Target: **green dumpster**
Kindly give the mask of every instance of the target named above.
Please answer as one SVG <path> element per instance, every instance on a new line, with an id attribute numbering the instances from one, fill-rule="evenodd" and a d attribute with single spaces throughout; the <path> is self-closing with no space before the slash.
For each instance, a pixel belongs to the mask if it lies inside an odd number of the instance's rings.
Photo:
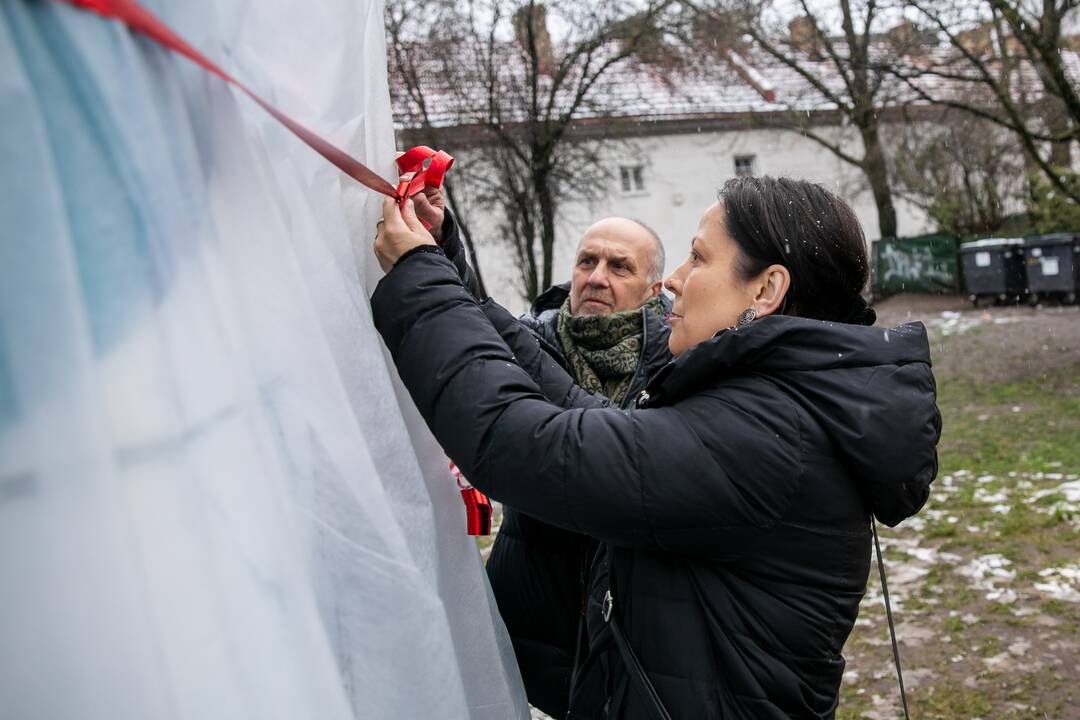
<path id="1" fill-rule="evenodd" d="M 958 238 L 952 235 L 934 234 L 913 237 L 884 239 L 874 242 L 875 275 L 873 288 L 875 295 L 884 296 L 900 293 L 951 294 L 958 292 L 959 281 L 956 257 Z"/>

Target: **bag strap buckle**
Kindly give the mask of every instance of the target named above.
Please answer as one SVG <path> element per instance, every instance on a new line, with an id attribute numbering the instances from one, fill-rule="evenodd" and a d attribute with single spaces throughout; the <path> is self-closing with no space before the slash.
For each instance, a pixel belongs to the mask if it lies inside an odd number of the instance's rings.
<path id="1" fill-rule="evenodd" d="M 609 622 L 610 620 L 613 608 L 613 597 L 609 588 L 605 593 L 603 600 L 602 611 L 602 617 L 605 622 Z"/>

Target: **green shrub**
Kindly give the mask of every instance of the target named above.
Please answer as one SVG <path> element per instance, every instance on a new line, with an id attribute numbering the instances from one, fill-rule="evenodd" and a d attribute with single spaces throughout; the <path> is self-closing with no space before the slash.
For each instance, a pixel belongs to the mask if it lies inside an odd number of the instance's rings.
<path id="1" fill-rule="evenodd" d="M 1029 215 L 1036 233 L 1041 234 L 1057 232 L 1080 232 L 1080 204 L 1068 196 L 1041 174 L 1031 173 L 1029 177 L 1030 190 Z M 1075 195 L 1080 196 L 1080 173 L 1061 169 L 1060 175 L 1065 183 Z"/>

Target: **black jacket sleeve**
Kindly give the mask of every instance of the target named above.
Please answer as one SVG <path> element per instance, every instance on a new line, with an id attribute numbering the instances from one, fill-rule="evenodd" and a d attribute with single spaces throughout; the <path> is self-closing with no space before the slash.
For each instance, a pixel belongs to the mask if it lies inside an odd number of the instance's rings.
<path id="1" fill-rule="evenodd" d="M 444 219 L 441 227 L 439 244 L 448 258 L 453 264 L 463 285 L 478 299 L 483 300 L 475 274 L 468 262 L 467 255 L 457 224 L 450 209 L 446 208 L 444 212 Z"/>
<path id="2" fill-rule="evenodd" d="M 374 319 L 416 404 L 438 441 L 472 483 L 490 496 L 543 521 L 617 545 L 700 555 L 737 546 L 746 532 L 768 530 L 785 511 L 801 481 L 799 448 L 783 438 L 800 438 L 797 416 L 783 407 L 752 415 L 723 399 L 699 394 L 665 409 L 630 411 L 608 408 L 563 408 L 550 402 L 532 377 L 523 369 L 445 257 L 419 253 L 396 265 L 377 287 L 372 300 Z M 739 428 L 729 442 L 739 444 L 760 470 L 743 477 L 729 475 L 693 428 L 699 422 Z"/>

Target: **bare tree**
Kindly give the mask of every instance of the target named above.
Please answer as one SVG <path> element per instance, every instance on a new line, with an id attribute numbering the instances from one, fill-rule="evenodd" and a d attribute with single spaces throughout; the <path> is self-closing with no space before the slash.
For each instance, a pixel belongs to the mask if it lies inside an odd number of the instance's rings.
<path id="1" fill-rule="evenodd" d="M 897 232 L 897 219 L 890 177 L 887 147 L 882 136 L 883 111 L 900 103 L 895 91 L 899 85 L 881 65 L 882 58 L 898 57 L 925 40 L 913 26 L 901 26 L 900 31 L 883 35 L 875 31 L 881 23 L 881 9 L 876 0 L 840 0 L 836 3 L 813 3 L 809 0 L 797 0 L 802 15 L 783 27 L 780 19 L 790 15 L 789 5 L 749 0 L 688 0 L 688 4 L 704 15 L 738 25 L 769 58 L 798 77 L 806 91 L 796 97 L 777 97 L 777 101 L 789 106 L 788 126 L 820 144 L 841 160 L 861 170 L 876 202 L 880 237 L 894 237 Z M 841 137 L 822 132 L 822 117 L 831 117 L 858 132 L 861 154 Z"/>
<path id="2" fill-rule="evenodd" d="M 947 49 L 922 62 L 899 67 L 899 75 L 921 100 L 964 111 L 1013 131 L 1031 161 L 1059 191 L 1080 203 L 1076 182 L 1070 182 L 1072 145 L 1080 139 L 1080 79 L 1071 75 L 1064 54 L 1063 24 L 1080 6 L 1079 0 L 1034 0 L 1024 3 L 1013 0 L 903 0 L 904 7 L 916 10 L 947 43 Z"/>
<path id="3" fill-rule="evenodd" d="M 552 282 L 557 219 L 561 203 L 568 198 L 595 199 L 608 173 L 598 161 L 599 140 L 583 127 L 588 118 L 619 116 L 618 101 L 605 92 L 605 83 L 622 69 L 635 64 L 673 64 L 680 58 L 665 40 L 665 28 L 673 21 L 675 0 L 611 0 L 605 3 L 567 0 L 500 2 L 493 0 L 388 3 L 389 55 L 397 115 L 407 126 L 404 137 L 429 139 L 447 148 L 466 148 L 467 167 L 456 166 L 455 190 L 467 184 L 473 200 L 502 209 L 501 235 L 511 246 L 520 268 L 523 294 L 529 301 Z M 557 43 L 548 32 L 549 20 L 557 29 Z M 475 244 L 470 236 L 470 245 L 475 263 Z"/>
<path id="4" fill-rule="evenodd" d="M 956 235 L 991 234 L 1002 230 L 1009 220 L 1010 209 L 1019 207 L 1024 194 L 1024 154 L 1018 151 L 1012 132 L 998 125 L 960 110 L 941 108 L 933 116 L 921 115 L 918 123 L 905 123 L 893 158 L 893 186 L 906 200 L 924 209 L 937 224 L 940 231 Z"/>
<path id="5" fill-rule="evenodd" d="M 427 80 L 423 73 L 441 65 L 450 65 L 463 29 L 453 3 L 438 1 L 422 4 L 418 2 L 388 3 L 385 10 L 388 62 L 392 78 L 391 93 L 398 108 L 408 108 L 406 119 L 410 135 L 409 144 L 424 144 L 456 154 L 460 145 L 457 137 L 439 122 L 439 108 L 430 107 L 426 94 Z M 463 169 L 459 163 L 456 171 L 444 178 L 443 191 L 448 204 L 455 213 L 457 222 L 481 295 L 487 295 L 474 238 L 468 216 L 464 209 L 467 205 L 457 180 Z M 461 187 L 467 189 L 469 183 L 463 182 Z"/>

